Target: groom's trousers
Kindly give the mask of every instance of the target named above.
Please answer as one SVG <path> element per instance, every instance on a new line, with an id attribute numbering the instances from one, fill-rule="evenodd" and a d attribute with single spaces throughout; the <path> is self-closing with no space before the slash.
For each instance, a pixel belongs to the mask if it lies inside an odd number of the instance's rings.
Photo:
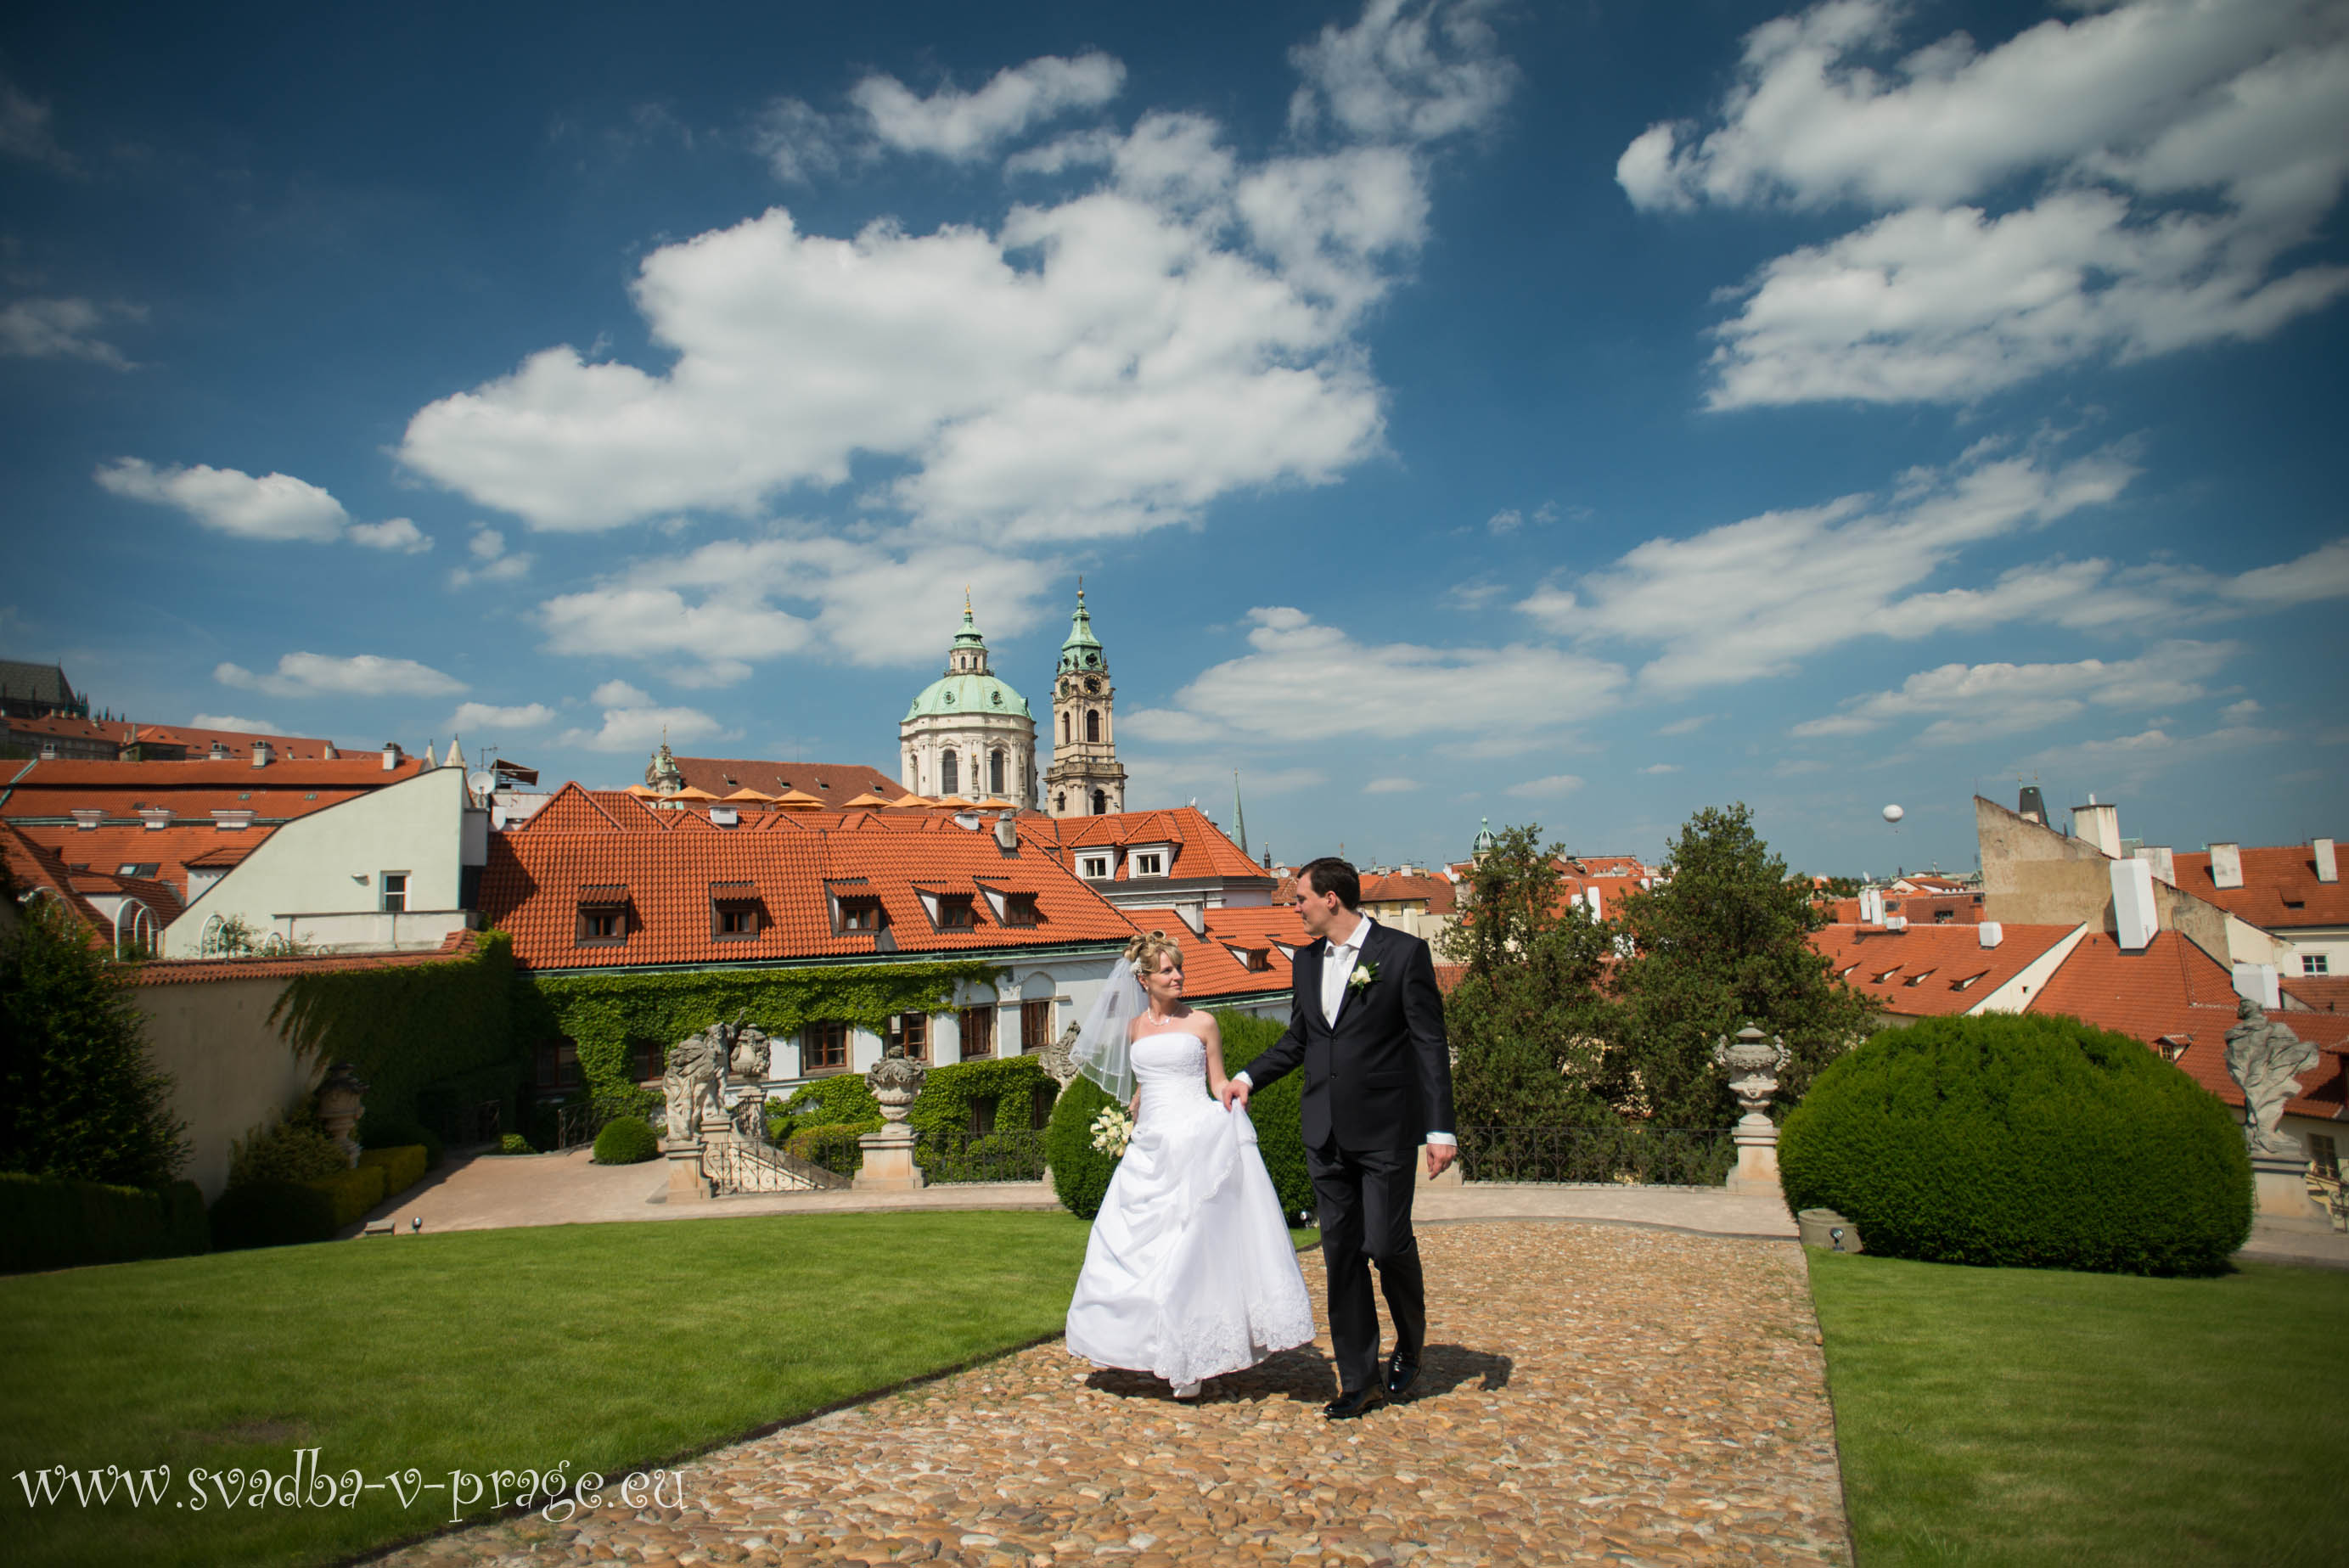
<path id="1" fill-rule="evenodd" d="M 1426 1337 L 1423 1272 L 1411 1222 L 1417 1150 L 1344 1150 L 1332 1145 L 1307 1150 L 1308 1166 L 1316 1191 L 1327 1280 L 1330 1326 L 1341 1392 L 1381 1383 L 1379 1327 L 1371 1279 L 1373 1263 L 1402 1348 L 1417 1357 Z"/>

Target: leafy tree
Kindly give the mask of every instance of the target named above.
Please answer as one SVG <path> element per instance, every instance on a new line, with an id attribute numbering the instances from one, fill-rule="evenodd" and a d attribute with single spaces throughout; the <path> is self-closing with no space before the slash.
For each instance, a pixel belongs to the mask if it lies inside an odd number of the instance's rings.
<path id="1" fill-rule="evenodd" d="M 1862 1037 L 1872 1011 L 1868 1001 L 1843 983 L 1806 937 L 1827 921 L 1806 879 L 1790 880 L 1784 863 L 1754 832 L 1748 807 L 1739 804 L 1696 812 L 1669 849 L 1665 873 L 1652 888 L 1629 892 L 1619 905 L 1616 923 L 1633 948 L 1614 976 L 1620 1013 L 1616 1049 L 1606 1057 L 1602 1092 L 1619 1105 L 1643 1104 L 1660 1124 L 1682 1127 L 1723 1127 L 1734 1119 L 1734 1100 L 1711 1055 L 1715 1040 L 1751 1022 L 1785 1040 L 1793 1059 L 1780 1074 L 1779 1103 L 1795 1104 L 1821 1069 Z"/>
<path id="2" fill-rule="evenodd" d="M 1609 1114 L 1591 1092 L 1611 1013 L 1601 986 L 1611 945 L 1610 928 L 1562 899 L 1556 861 L 1560 846 L 1542 846 L 1537 824 L 1503 830 L 1469 877 L 1464 916 L 1442 938 L 1444 956 L 1468 968 L 1446 1001 L 1446 1028 L 1454 1054 L 1454 1112 L 1462 1126 L 1559 1126 L 1604 1122 Z"/>
<path id="3" fill-rule="evenodd" d="M 141 1018 L 124 993 L 124 970 L 94 947 L 80 922 L 55 898 L 42 898 L 24 913 L 16 930 L 0 944 L 0 1170 L 125 1185 L 155 1186 L 169 1182 L 185 1161 L 184 1124 L 170 1113 L 171 1078 L 154 1069 L 146 1051 Z"/>
<path id="4" fill-rule="evenodd" d="M 1853 898 L 1858 896 L 1864 885 L 1860 878 L 1847 876 L 1831 876 L 1826 879 L 1825 886 L 1818 890 L 1821 896 L 1833 899 Z"/>

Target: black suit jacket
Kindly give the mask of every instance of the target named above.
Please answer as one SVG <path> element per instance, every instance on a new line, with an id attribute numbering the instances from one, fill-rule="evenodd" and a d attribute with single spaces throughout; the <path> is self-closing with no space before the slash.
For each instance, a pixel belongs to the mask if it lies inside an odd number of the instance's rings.
<path id="1" fill-rule="evenodd" d="M 1319 939 L 1297 951 L 1292 971 L 1292 1023 L 1278 1041 L 1243 1069 L 1258 1089 L 1301 1066 L 1306 1073 L 1301 1102 L 1303 1140 L 1308 1148 L 1338 1147 L 1348 1150 L 1416 1150 L 1429 1131 L 1454 1131 L 1449 1055 L 1441 998 L 1426 942 L 1373 923 L 1364 940 L 1360 963 L 1377 966 L 1376 978 L 1366 986 L 1350 987 L 1333 1028 L 1321 1008 L 1321 980 L 1327 944 Z"/>

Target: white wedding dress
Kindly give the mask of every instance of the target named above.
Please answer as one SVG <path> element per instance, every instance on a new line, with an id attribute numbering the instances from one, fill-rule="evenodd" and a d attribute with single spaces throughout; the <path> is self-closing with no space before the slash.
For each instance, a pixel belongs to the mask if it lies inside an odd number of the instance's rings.
<path id="1" fill-rule="evenodd" d="M 1071 1351 L 1102 1367 L 1150 1371 L 1179 1386 L 1251 1367 L 1277 1351 L 1309 1343 L 1316 1334 L 1310 1304 L 1283 1213 L 1245 1110 L 1226 1109 L 1207 1092 L 1205 1046 L 1188 1033 L 1167 1032 L 1133 1041 L 1131 1068 L 1141 1096 L 1134 1132 L 1103 1197 L 1067 1317 L 1066 1342 Z"/>

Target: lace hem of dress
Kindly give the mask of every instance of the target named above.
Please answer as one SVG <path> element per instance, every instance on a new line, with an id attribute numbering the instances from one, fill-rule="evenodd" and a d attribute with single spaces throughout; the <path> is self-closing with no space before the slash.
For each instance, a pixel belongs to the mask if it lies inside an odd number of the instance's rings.
<path id="1" fill-rule="evenodd" d="M 1210 1320 L 1189 1319 L 1173 1326 L 1170 1341 L 1158 1347 L 1163 1363 L 1149 1368 L 1154 1374 L 1177 1385 L 1245 1370 L 1278 1352 L 1312 1342 L 1315 1332 L 1309 1304 L 1300 1297 L 1295 1302 L 1270 1299 L 1249 1302 L 1244 1314 L 1222 1316 Z"/>

